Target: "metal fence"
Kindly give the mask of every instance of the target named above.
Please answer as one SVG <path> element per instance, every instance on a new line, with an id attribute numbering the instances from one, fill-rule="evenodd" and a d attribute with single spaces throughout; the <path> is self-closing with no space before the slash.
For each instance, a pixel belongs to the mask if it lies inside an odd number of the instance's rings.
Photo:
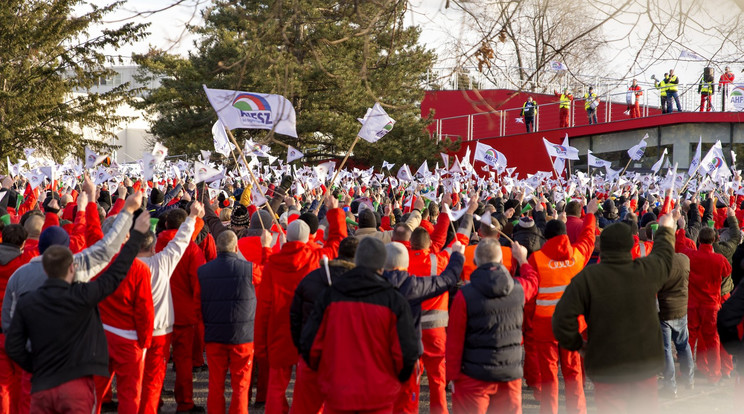
<path id="1" fill-rule="evenodd" d="M 521 118 L 521 106 L 501 110 L 436 119 L 433 133 L 439 138 L 460 137 L 465 141 L 476 139 L 521 134 L 528 132 Z M 598 123 L 605 123 L 621 120 L 630 119 L 630 115 L 625 113 L 628 108 L 627 101 L 627 92 L 611 92 L 597 93 L 600 103 L 596 110 Z M 538 102 L 538 108 L 534 121 L 533 132 L 559 128 L 559 99 L 551 97 L 551 102 Z M 662 113 L 660 91 L 651 84 L 638 83 L 644 91 L 639 100 L 641 118 Z M 701 102 L 697 84 L 679 84 L 678 89 L 680 107 L 684 112 L 699 111 Z M 589 125 L 585 107 L 584 92 L 575 93 L 569 112 L 569 127 Z M 721 95 L 718 91 L 718 85 L 714 84 L 715 93 L 711 98 L 713 110 L 720 111 L 722 104 Z M 677 112 L 676 102 L 673 110 Z M 729 111 L 734 109 L 729 105 Z"/>

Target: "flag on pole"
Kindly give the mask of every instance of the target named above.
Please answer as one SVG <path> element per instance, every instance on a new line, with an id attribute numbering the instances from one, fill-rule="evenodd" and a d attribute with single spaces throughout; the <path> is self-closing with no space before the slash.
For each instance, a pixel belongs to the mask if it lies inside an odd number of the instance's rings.
<path id="1" fill-rule="evenodd" d="M 700 136 L 696 151 L 694 156 L 690 163 L 688 170 L 690 173 L 690 175 L 693 175 L 698 169 L 700 165 L 701 157 L 702 156 L 701 151 L 702 137 Z"/>
<path id="2" fill-rule="evenodd" d="M 680 53 L 679 59 L 686 59 L 700 61 L 705 59 L 696 53 L 692 51 L 686 50 L 682 50 Z"/>
<path id="3" fill-rule="evenodd" d="M 371 143 L 376 142 L 393 129 L 393 127 L 396 121 L 389 116 L 381 106 L 379 103 L 375 103 L 371 109 L 369 107 L 363 119 L 357 119 L 363 124 L 358 134 L 359 137 Z"/>
<path id="4" fill-rule="evenodd" d="M 506 168 L 507 164 L 507 160 L 505 156 L 500 152 L 490 146 L 477 142 L 474 155 L 474 160 L 481 161 L 494 168 L 498 167 L 502 168 Z"/>
<path id="5" fill-rule="evenodd" d="M 587 158 L 588 164 L 590 167 L 599 168 L 604 168 L 607 166 L 611 166 L 611 162 L 606 160 L 601 159 L 593 155 L 592 151 L 588 149 L 587 154 Z"/>
<path id="6" fill-rule="evenodd" d="M 143 177 L 147 180 L 152 180 L 154 173 L 155 167 L 157 163 L 157 160 L 153 154 L 145 152 L 142 159 L 142 169 Z"/>
<path id="7" fill-rule="evenodd" d="M 732 175 L 727 166 L 722 149 L 722 146 L 720 140 L 718 140 L 702 160 L 700 166 L 703 170 L 713 178 L 722 177 L 728 177 Z"/>
<path id="8" fill-rule="evenodd" d="M 551 61 L 549 64 L 551 70 L 557 72 L 561 71 L 565 71 L 569 68 L 563 63 L 558 61 Z"/>
<path id="9" fill-rule="evenodd" d="M 645 134 L 644 136 L 638 144 L 632 147 L 628 151 L 629 157 L 633 160 L 638 161 L 643 157 L 647 144 L 646 139 L 648 138 L 648 134 Z"/>
<path id="10" fill-rule="evenodd" d="M 386 162 L 388 161 L 383 161 L 382 169 L 387 169 L 389 171 L 393 168 L 395 164 L 391 163 Z"/>
<path id="11" fill-rule="evenodd" d="M 330 161 L 325 163 L 317 165 L 318 166 L 313 167 L 314 170 L 318 179 L 321 183 L 325 183 L 328 176 L 334 171 L 336 163 L 334 161 Z"/>
<path id="12" fill-rule="evenodd" d="M 287 163 L 290 163 L 294 161 L 303 157 L 304 157 L 304 154 L 295 148 L 291 146 L 288 146 L 287 159 Z"/>
<path id="13" fill-rule="evenodd" d="M 32 190 L 38 188 L 44 180 L 44 175 L 41 171 L 37 169 L 38 170 L 30 171 L 24 174 L 25 178 L 27 179 Z"/>
<path id="14" fill-rule="evenodd" d="M 668 152 L 667 148 L 665 148 L 660 158 L 651 168 L 651 169 L 654 173 L 658 173 L 663 164 L 663 162 Z"/>
<path id="15" fill-rule="evenodd" d="M 95 166 L 106 159 L 106 155 L 100 156 L 91 149 L 86 146 L 85 151 L 86 158 L 85 167 L 87 169 L 95 167 Z"/>
<path id="16" fill-rule="evenodd" d="M 213 181 L 221 179 L 224 177 L 224 173 L 201 162 L 197 161 L 194 164 L 194 179 L 195 183 L 205 182 L 209 183 Z"/>
<path id="17" fill-rule="evenodd" d="M 457 173 L 462 174 L 463 172 L 462 168 L 457 157 L 455 157 L 455 161 L 448 171 L 451 173 Z"/>
<path id="18" fill-rule="evenodd" d="M 579 160 L 579 150 L 573 147 L 555 144 L 550 143 L 547 139 L 543 138 L 544 144 L 548 155 L 553 157 L 566 159 Z"/>
<path id="19" fill-rule="evenodd" d="M 277 133 L 297 138 L 296 125 L 296 115 L 292 104 L 284 97 L 280 95 L 217 89 L 210 89 L 203 85 L 204 90 L 211 105 L 215 110 L 223 125 L 229 129 L 272 129 Z"/>
<path id="20" fill-rule="evenodd" d="M 201 150 L 200 149 L 201 160 L 206 163 L 207 162 L 209 162 L 211 157 L 211 151 Z"/>
<path id="21" fill-rule="evenodd" d="M 410 169 L 407 164 L 404 164 L 399 170 L 396 177 L 400 180 L 405 181 L 413 181 L 413 176 L 411 173 Z"/>
<path id="22" fill-rule="evenodd" d="M 166 157 L 167 157 L 168 150 L 165 146 L 158 142 L 156 142 L 154 146 L 151 154 L 155 157 L 156 162 L 159 163 L 164 162 Z"/>
<path id="23" fill-rule="evenodd" d="M 218 119 L 213 126 L 212 131 L 215 152 L 219 153 L 225 156 L 225 157 L 229 157 L 231 151 L 235 149 L 235 145 L 231 143 L 228 137 L 224 126 L 221 120 Z"/>
<path id="24" fill-rule="evenodd" d="M 422 177 L 429 177 L 431 174 L 428 167 L 428 162 L 429 161 L 425 160 L 417 171 L 416 175 L 420 175 Z"/>
<path id="25" fill-rule="evenodd" d="M 558 175 L 562 175 L 565 167 L 565 159 L 561 158 L 556 158 L 554 161 L 553 166 Z M 567 147 L 569 147 L 569 141 L 568 134 L 566 133 L 563 141 L 562 146 Z"/>
<path id="26" fill-rule="evenodd" d="M 441 211 L 449 216 L 451 222 L 454 222 L 458 220 L 464 216 L 467 211 L 467 208 L 463 208 L 459 210 L 454 211 L 450 210 L 449 206 L 445 203 L 442 203 Z"/>
<path id="27" fill-rule="evenodd" d="M 449 169 L 449 155 L 445 153 L 440 153 L 440 155 L 442 158 L 444 165 L 444 169 L 447 170 Z"/>

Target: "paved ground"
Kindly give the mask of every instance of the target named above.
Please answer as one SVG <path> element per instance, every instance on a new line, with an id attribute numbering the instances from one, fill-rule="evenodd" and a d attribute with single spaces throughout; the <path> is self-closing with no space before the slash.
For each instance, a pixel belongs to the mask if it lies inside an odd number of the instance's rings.
<path id="1" fill-rule="evenodd" d="M 739 412 L 744 411 L 744 407 L 734 407 L 733 403 L 734 389 L 734 379 L 725 379 L 717 386 L 710 385 L 707 381 L 698 379 L 694 390 L 689 391 L 680 387 L 677 399 L 660 398 L 661 412 L 678 414 L 719 413 Z M 199 405 L 206 406 L 208 372 L 202 372 L 194 375 L 195 402 Z M 530 390 L 524 387 L 523 398 L 523 413 L 539 413 L 539 404 L 534 398 Z M 162 413 L 175 413 L 176 406 L 171 392 L 165 391 Z M 425 375 L 422 379 L 421 398 L 422 402 L 420 412 L 428 414 L 428 387 Z M 593 403 L 593 388 L 589 383 L 586 391 L 589 413 L 596 413 Z M 165 390 L 172 390 L 175 375 L 169 363 L 165 386 Z M 249 408 L 252 413 L 264 413 L 263 408 L 254 408 L 252 403 Z M 227 397 L 229 402 L 229 379 L 227 385 Z M 562 401 L 560 412 L 565 412 Z M 289 392 L 287 398 L 292 398 Z"/>

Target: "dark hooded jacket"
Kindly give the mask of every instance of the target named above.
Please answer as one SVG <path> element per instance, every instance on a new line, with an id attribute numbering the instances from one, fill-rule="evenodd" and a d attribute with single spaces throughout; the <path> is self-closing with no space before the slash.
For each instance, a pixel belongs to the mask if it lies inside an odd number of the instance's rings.
<path id="1" fill-rule="evenodd" d="M 458 253 L 452 253 L 450 260 L 446 268 L 439 276 L 418 277 L 410 276 L 408 272 L 402 271 L 385 271 L 382 276 L 387 280 L 407 299 L 410 306 L 415 328 L 415 334 L 418 345 L 419 355 L 423 354 L 423 346 L 421 340 L 421 315 L 422 313 L 421 304 L 424 300 L 436 297 L 445 292 L 452 290 L 456 287 L 464 264 L 465 257 Z"/>
<path id="2" fill-rule="evenodd" d="M 601 263 L 587 266 L 573 278 L 556 306 L 552 321 L 553 332 L 560 346 L 569 350 L 580 350 L 585 345 L 579 330 L 578 316 L 583 315 L 588 326 L 588 338 L 585 361 L 587 374 L 594 382 L 617 383 L 642 381 L 656 376 L 664 367 L 664 355 L 656 299 L 657 293 L 669 278 L 674 252 L 674 239 L 672 229 L 660 227 L 655 236 L 654 248 L 648 256 L 633 260 L 631 254 L 633 243 L 630 227 L 621 222 L 607 227 L 601 235 Z"/>
<path id="3" fill-rule="evenodd" d="M 321 261 L 319 268 L 311 272 L 301 280 L 297 287 L 290 308 L 290 328 L 294 344 L 299 350 L 302 328 L 313 311 L 316 300 L 321 297 L 324 291 L 329 285 L 328 276 L 323 262 Z M 354 262 L 338 258 L 337 259 L 329 261 L 328 266 L 331 280 L 331 284 L 336 282 L 337 278 L 354 267 Z"/>
<path id="4" fill-rule="evenodd" d="M 356 267 L 338 278 L 337 282 L 324 291 L 322 297 L 317 300 L 314 311 L 302 330 L 300 352 L 310 368 L 317 371 L 320 391 L 326 396 L 325 406 L 335 410 L 361 411 L 386 408 L 394 401 L 400 390 L 401 384 L 409 378 L 418 359 L 418 352 L 409 305 L 403 296 L 387 281 L 370 268 Z"/>

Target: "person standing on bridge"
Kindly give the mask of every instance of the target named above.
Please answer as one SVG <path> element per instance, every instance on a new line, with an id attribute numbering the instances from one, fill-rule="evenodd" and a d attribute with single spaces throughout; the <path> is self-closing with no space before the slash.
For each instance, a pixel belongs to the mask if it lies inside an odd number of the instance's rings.
<path id="1" fill-rule="evenodd" d="M 522 110 L 520 114 L 523 118 L 523 121 L 526 127 L 526 132 L 530 133 L 534 131 L 534 118 L 537 112 L 537 103 L 533 100 L 532 96 L 528 96 L 527 101 L 523 105 Z"/>
<path id="2" fill-rule="evenodd" d="M 642 88 L 637 84 L 637 80 L 633 78 L 632 84 L 629 88 L 627 95 L 628 97 L 628 106 L 629 114 L 631 118 L 640 118 L 640 111 L 639 102 L 640 98 L 643 94 Z"/>
<path id="3" fill-rule="evenodd" d="M 561 94 L 554 90 L 554 95 L 560 98 L 559 109 L 559 128 L 569 127 L 569 115 L 571 107 L 571 103 L 573 100 L 573 95 L 569 92 L 568 88 L 564 88 L 563 93 Z"/>
<path id="4" fill-rule="evenodd" d="M 682 112 L 678 94 L 678 86 L 679 82 L 678 78 L 674 73 L 674 69 L 670 69 L 669 73 L 669 77 L 667 93 L 667 112 L 672 114 L 673 110 L 672 104 L 674 99 L 676 103 L 678 112 Z"/>
<path id="5" fill-rule="evenodd" d="M 722 105 L 721 106 L 721 111 L 726 111 L 726 106 L 730 90 L 732 85 L 735 78 L 734 73 L 730 69 L 730 67 L 726 66 L 725 71 L 719 78 L 719 85 L 718 89 L 721 94 Z"/>
<path id="6" fill-rule="evenodd" d="M 661 113 L 664 114 L 668 112 L 667 105 L 667 92 L 668 88 L 669 74 L 665 72 L 664 77 L 661 81 L 657 81 L 655 77 L 652 74 L 652 79 L 654 79 L 654 85 L 658 90 L 659 88 Z"/>
<path id="7" fill-rule="evenodd" d="M 597 95 L 593 90 L 593 86 L 590 86 L 588 92 L 584 94 L 585 102 L 585 109 L 587 113 L 589 125 L 598 123 L 596 111 L 599 103 L 599 99 Z"/>
<path id="8" fill-rule="evenodd" d="M 714 92 L 714 88 L 712 80 L 712 76 L 710 81 L 706 81 L 704 76 L 700 81 L 698 88 L 698 93 L 700 93 L 701 97 L 700 112 L 706 111 L 706 102 L 707 104 L 707 110 L 708 112 L 712 110 L 712 96 Z"/>

